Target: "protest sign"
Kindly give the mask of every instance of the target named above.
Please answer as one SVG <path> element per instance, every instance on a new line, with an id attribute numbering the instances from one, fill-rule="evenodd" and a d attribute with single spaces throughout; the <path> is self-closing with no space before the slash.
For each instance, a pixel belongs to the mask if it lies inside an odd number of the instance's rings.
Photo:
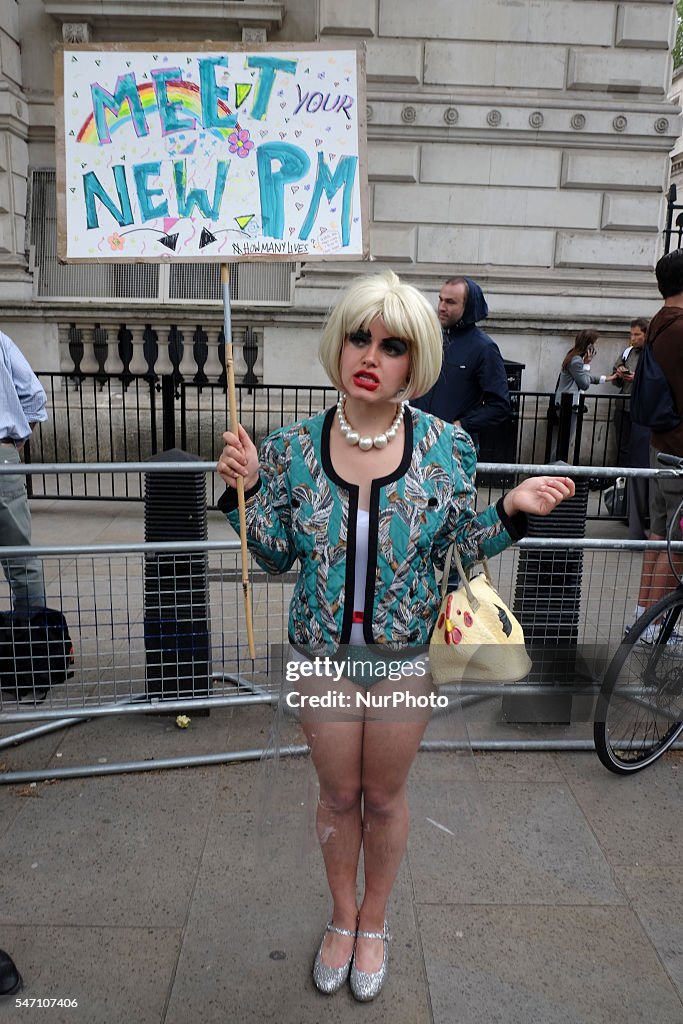
<path id="1" fill-rule="evenodd" d="M 364 50 L 348 46 L 337 49 L 307 44 L 243 46 L 160 43 L 153 51 L 148 45 L 116 43 L 65 48 L 58 53 L 56 70 L 57 138 L 58 256 L 64 261 L 192 262 L 267 259 L 293 260 L 367 258 L 367 178 L 365 154 Z"/>

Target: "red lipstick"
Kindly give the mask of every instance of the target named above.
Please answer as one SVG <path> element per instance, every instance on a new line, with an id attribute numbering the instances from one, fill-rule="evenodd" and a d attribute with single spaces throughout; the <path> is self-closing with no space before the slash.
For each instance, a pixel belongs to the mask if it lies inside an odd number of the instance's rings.
<path id="1" fill-rule="evenodd" d="M 379 386 L 379 380 L 377 376 L 370 372 L 364 371 L 361 373 L 355 374 L 353 377 L 354 384 L 359 387 L 374 392 Z"/>

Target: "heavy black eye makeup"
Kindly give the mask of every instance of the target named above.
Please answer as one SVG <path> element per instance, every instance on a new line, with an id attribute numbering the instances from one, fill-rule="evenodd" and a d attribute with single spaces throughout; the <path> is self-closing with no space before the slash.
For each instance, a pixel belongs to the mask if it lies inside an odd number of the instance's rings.
<path id="1" fill-rule="evenodd" d="M 381 343 L 380 347 L 389 355 L 398 357 L 404 355 L 408 350 L 408 344 L 405 340 L 398 338 L 386 338 Z"/>
<path id="2" fill-rule="evenodd" d="M 387 337 L 380 342 L 380 349 L 389 356 L 396 357 L 404 355 L 408 350 L 408 343 L 401 338 Z M 370 333 L 360 329 L 349 334 L 349 341 L 357 347 L 361 347 L 370 344 L 372 338 Z"/>

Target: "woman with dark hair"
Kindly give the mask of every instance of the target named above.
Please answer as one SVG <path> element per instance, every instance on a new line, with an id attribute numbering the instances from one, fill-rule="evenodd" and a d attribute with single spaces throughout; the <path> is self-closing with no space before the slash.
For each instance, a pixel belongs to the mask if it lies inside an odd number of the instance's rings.
<path id="1" fill-rule="evenodd" d="M 565 354 L 555 391 L 555 408 L 559 411 L 562 395 L 569 394 L 573 395 L 572 406 L 572 414 L 569 441 L 570 447 L 575 435 L 580 393 L 588 390 L 591 384 L 600 384 L 614 381 L 618 374 L 596 376 L 590 373 L 591 361 L 597 350 L 598 332 L 587 329 L 577 332 L 573 347 Z M 553 444 L 551 459 L 557 459 L 557 438 Z"/>

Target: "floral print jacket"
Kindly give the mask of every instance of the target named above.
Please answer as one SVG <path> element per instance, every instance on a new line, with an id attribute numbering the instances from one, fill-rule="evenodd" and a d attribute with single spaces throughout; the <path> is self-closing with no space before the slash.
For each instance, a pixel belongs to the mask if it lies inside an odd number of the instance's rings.
<path id="1" fill-rule="evenodd" d="M 449 545 L 455 538 L 464 564 L 499 553 L 525 533 L 525 515 L 507 517 L 500 501 L 476 515 L 474 479 L 477 455 L 466 432 L 407 405 L 404 410 L 404 453 L 395 473 L 372 482 L 363 632 L 366 642 L 397 650 L 428 643 L 441 604 L 435 569 L 442 569 Z M 340 644 L 348 644 L 352 625 L 358 488 L 340 478 L 330 460 L 330 433 L 335 414 L 334 409 L 269 434 L 260 450 L 260 482 L 245 495 L 248 545 L 258 564 L 270 574 L 286 573 L 298 558 L 300 568 L 291 603 L 288 629 L 290 642 L 305 649 L 333 653 Z M 236 491 L 228 488 L 218 504 L 236 531 L 240 530 Z"/>

